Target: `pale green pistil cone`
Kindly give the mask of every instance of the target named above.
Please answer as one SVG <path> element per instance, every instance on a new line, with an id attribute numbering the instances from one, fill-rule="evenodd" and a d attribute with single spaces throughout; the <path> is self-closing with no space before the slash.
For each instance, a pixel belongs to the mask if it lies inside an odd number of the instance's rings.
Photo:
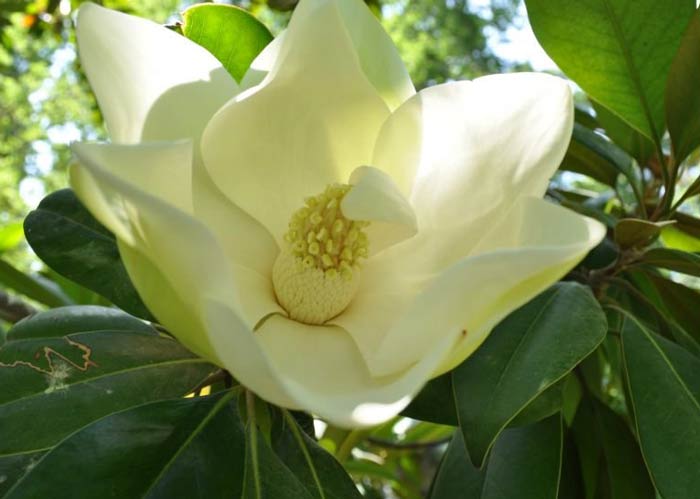
<path id="1" fill-rule="evenodd" d="M 323 193 L 307 199 L 305 205 L 293 214 L 287 232 L 284 237 L 285 245 L 275 262 L 273 269 L 273 284 L 278 301 L 292 319 L 308 324 L 319 325 L 340 314 L 350 303 L 359 286 L 360 261 L 368 256 L 368 238 L 363 230 L 370 222 L 348 220 L 341 212 L 340 203 L 351 186 L 335 184 L 327 187 Z"/>

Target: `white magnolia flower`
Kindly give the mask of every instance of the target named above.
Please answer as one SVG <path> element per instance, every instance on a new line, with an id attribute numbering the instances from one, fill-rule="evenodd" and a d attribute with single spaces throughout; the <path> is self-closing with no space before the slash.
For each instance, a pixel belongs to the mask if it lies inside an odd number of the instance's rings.
<path id="1" fill-rule="evenodd" d="M 229 370 L 240 382 L 274 404 L 311 411 L 343 427 L 376 424 L 396 415 L 429 378 L 451 369 L 470 355 L 502 318 L 562 277 L 605 235 L 601 224 L 540 199 L 567 148 L 573 121 L 572 97 L 566 82 L 551 76 L 526 73 L 494 76 L 440 85 L 416 93 L 392 42 L 361 0 L 301 0 L 284 35 L 267 47 L 239 86 L 208 51 L 157 24 L 87 4 L 80 9 L 77 28 L 80 58 L 102 110 L 112 142 L 73 144 L 78 163 L 71 168 L 71 184 L 82 201 L 118 237 L 120 252 L 134 284 L 153 314 L 192 351 Z"/>

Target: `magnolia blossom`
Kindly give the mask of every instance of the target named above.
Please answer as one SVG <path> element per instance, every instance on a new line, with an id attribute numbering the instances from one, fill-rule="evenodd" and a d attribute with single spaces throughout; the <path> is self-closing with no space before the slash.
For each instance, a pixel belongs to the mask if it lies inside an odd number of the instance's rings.
<path id="1" fill-rule="evenodd" d="M 117 236 L 121 255 L 137 290 L 154 315 L 188 348 L 229 371 L 241 383 L 274 404 L 308 411 L 346 427 L 377 424 L 399 413 L 427 380 L 458 365 L 478 348 L 499 321 L 565 275 L 605 235 L 601 224 L 541 199 L 565 152 L 574 122 L 570 87 L 560 78 L 527 72 L 438 85 L 416 93 L 393 43 L 361 0 L 301 0 L 286 31 L 261 53 L 239 85 L 207 50 L 152 22 L 87 4 L 80 9 L 77 29 L 80 58 L 105 119 L 112 143 L 74 143 L 76 162 L 70 170 L 73 189 L 93 214 Z"/>

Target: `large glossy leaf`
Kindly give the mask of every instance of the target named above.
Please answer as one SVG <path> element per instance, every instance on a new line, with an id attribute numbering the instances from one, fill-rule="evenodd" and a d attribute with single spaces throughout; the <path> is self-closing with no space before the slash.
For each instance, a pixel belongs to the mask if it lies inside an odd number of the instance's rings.
<path id="1" fill-rule="evenodd" d="M 604 130 L 606 135 L 616 144 L 637 160 L 640 164 L 645 165 L 654 154 L 654 145 L 652 141 L 633 128 L 626 122 L 605 107 L 593 101 L 593 106 L 595 110 L 597 119 L 599 123 Z"/>
<path id="2" fill-rule="evenodd" d="M 645 466 L 639 447 L 626 423 L 606 406 L 592 398 L 585 398 L 578 410 L 573 425 L 573 431 L 577 445 L 583 478 L 586 498 L 591 499 L 602 497 L 613 499 L 655 499 L 655 491 Z"/>
<path id="3" fill-rule="evenodd" d="M 204 4 L 191 7 L 183 12 L 183 21 L 182 32 L 186 37 L 210 51 L 239 83 L 255 58 L 272 39 L 272 35 L 267 28 L 249 13 L 242 9 L 234 6 L 217 4 Z"/>
<path id="4" fill-rule="evenodd" d="M 460 424 L 470 455 L 477 465 L 482 463 L 486 454 L 497 436 L 519 412 L 544 391 L 561 379 L 596 348 L 604 338 L 607 327 L 605 316 L 589 289 L 575 283 L 560 283 L 542 294 L 501 322 L 477 351 L 453 371 L 453 382 Z"/>
<path id="5" fill-rule="evenodd" d="M 29 213 L 24 224 L 26 237 L 33 250 L 46 264 L 60 274 L 102 295 L 127 312 L 140 317 L 149 318 L 150 314 L 141 300 L 129 279 L 118 250 L 115 237 L 88 212 L 70 189 L 64 189 L 52 193 L 41 201 L 37 209 Z"/>
<path id="6" fill-rule="evenodd" d="M 26 459 L 32 459 L 54 446 L 63 438 L 97 419 L 120 410 L 151 401 L 185 395 L 215 370 L 214 366 L 194 356 L 173 339 L 159 334 L 142 321 L 113 309 L 91 306 L 58 308 L 23 320 L 8 332 L 6 341 L 0 349 L 0 469 L 26 470 Z M 18 476 L 0 472 L 7 478 L 0 486 L 0 490 L 10 485 Z"/>
<path id="7" fill-rule="evenodd" d="M 560 416 L 556 415 L 533 425 L 506 430 L 501 435 L 494 446 L 486 466 L 480 470 L 472 465 L 461 434 L 456 431 L 433 482 L 430 499 L 453 499 L 457 498 L 474 499 L 557 499 L 562 455 L 562 425 Z"/>
<path id="8" fill-rule="evenodd" d="M 114 498 L 155 498 L 177 497 L 188 498 L 241 497 L 245 462 L 245 441 L 243 425 L 238 417 L 236 404 L 231 402 L 235 394 L 229 391 L 202 398 L 161 401 L 140 406 L 105 417 L 69 437 L 36 461 L 29 470 L 3 497 L 10 499 L 37 497 L 70 497 L 74 499 Z"/>
<path id="9" fill-rule="evenodd" d="M 616 187 L 618 175 L 622 174 L 626 178 L 633 190 L 638 202 L 642 200 L 640 179 L 632 158 L 624 151 L 595 132 L 579 124 L 575 124 L 571 142 L 560 169 L 581 173 L 612 187 Z"/>
<path id="10" fill-rule="evenodd" d="M 643 455 L 657 488 L 664 499 L 685 499 L 696 496 L 700 488 L 700 474 L 697 467 L 700 462 L 700 360 L 677 345 L 653 333 L 630 315 L 625 314 L 622 330 L 622 342 L 630 396 Z"/>
<path id="11" fill-rule="evenodd" d="M 568 0 L 526 0 L 530 22 L 540 43 L 561 69 L 595 100 L 607 107 L 648 137 L 659 143 L 665 129 L 664 96 L 667 76 L 685 29 L 695 9 L 695 0 L 592 0 L 588 1 Z"/>
<path id="12" fill-rule="evenodd" d="M 674 148 L 674 153 L 678 162 L 683 161 L 700 143 L 700 9 L 698 9 L 686 31 L 681 43 L 680 48 L 671 67 L 666 88 L 666 113 L 668 126 Z"/>
<path id="13" fill-rule="evenodd" d="M 682 273 L 695 276 L 700 277 L 700 255 L 679 250 L 664 248 L 654 248 L 644 253 L 639 263 L 655 266 Z"/>
<path id="14" fill-rule="evenodd" d="M 58 307 L 72 304 L 71 300 L 54 284 L 42 279 L 24 273 L 14 267 L 9 263 L 0 258 L 0 284 L 17 292 L 33 300 L 51 307 Z"/>
<path id="15" fill-rule="evenodd" d="M 409 405 L 402 413 L 402 415 L 418 420 L 427 421 L 440 424 L 456 426 L 458 425 L 457 411 L 455 403 L 452 381 L 452 375 L 447 373 L 432 380 L 424 387 Z"/>
<path id="16" fill-rule="evenodd" d="M 273 428 L 272 445 L 277 456 L 296 477 L 312 497 L 319 499 L 361 499 L 361 495 L 343 467 L 335 458 L 323 449 L 306 433 L 299 426 L 289 411 L 284 410 L 276 412 L 277 420 Z"/>

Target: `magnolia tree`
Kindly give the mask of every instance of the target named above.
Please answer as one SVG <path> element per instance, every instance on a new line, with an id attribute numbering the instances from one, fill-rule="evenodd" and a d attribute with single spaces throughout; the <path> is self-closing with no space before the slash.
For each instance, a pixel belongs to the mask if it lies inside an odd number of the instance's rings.
<path id="1" fill-rule="evenodd" d="M 300 0 L 285 31 L 276 38 L 246 10 L 208 3 L 187 9 L 174 28 L 85 3 L 76 16 L 78 53 L 110 134 L 108 143 L 74 143 L 69 188 L 49 194 L 25 220 L 25 236 L 38 256 L 56 272 L 102 296 L 103 304 L 56 307 L 16 322 L 0 345 L 0 493 L 6 498 L 357 498 L 361 497 L 690 499 L 700 497 L 700 297 L 694 279 L 700 272 L 700 219 L 693 216 L 700 134 L 700 17 L 693 0 L 527 1 L 528 15 L 539 41 L 567 77 L 532 73 L 503 74 L 433 86 L 417 92 L 391 39 L 362 0 Z M 50 305 L 78 303 L 54 286 L 17 272 L 14 289 L 37 302 Z"/>

